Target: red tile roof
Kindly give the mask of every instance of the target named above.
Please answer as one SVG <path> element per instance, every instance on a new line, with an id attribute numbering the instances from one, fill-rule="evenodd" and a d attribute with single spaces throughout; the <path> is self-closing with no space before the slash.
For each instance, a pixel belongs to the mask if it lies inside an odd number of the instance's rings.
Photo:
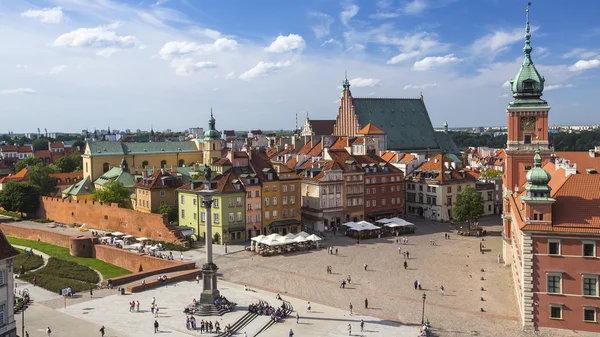
<path id="1" fill-rule="evenodd" d="M 371 123 L 369 123 L 356 134 L 367 135 L 385 135 L 386 133 L 382 130 L 373 124 Z"/>
<path id="2" fill-rule="evenodd" d="M 52 173 L 48 176 L 57 180 L 57 185 L 70 185 L 75 183 L 83 179 L 83 172 L 72 172 L 68 173 Z M 67 179 L 69 179 L 68 183 Z"/>
<path id="3" fill-rule="evenodd" d="M 0 183 L 15 182 L 20 182 L 26 179 L 27 174 L 28 172 L 28 168 L 26 167 L 21 170 L 13 175 L 8 176 L 1 178 L 0 179 Z"/>
<path id="4" fill-rule="evenodd" d="M 591 168 L 595 169 L 600 172 L 600 154 L 595 154 L 595 157 L 590 157 L 589 152 L 575 151 L 571 152 L 556 152 L 554 153 L 557 157 L 569 160 L 573 163 L 577 164 L 577 171 L 582 174 L 586 173 L 586 169 Z"/>
<path id="5" fill-rule="evenodd" d="M 33 147 L 31 146 L 19 146 L 18 148 L 18 152 L 21 153 L 32 153 L 33 151 Z"/>
<path id="6" fill-rule="evenodd" d="M 4 145 L 6 146 L 2 146 L 1 149 L 2 152 L 17 152 L 18 150 L 17 146 L 11 145 Z"/>
<path id="7" fill-rule="evenodd" d="M 322 141 L 320 141 L 310 150 L 311 151 L 307 154 L 312 157 L 317 157 L 322 155 L 323 150 L 323 146 Z"/>
<path id="8" fill-rule="evenodd" d="M 312 148 L 312 142 L 310 139 L 303 147 L 302 146 L 298 152 L 298 154 L 300 154 L 307 155 L 310 151 Z"/>
<path id="9" fill-rule="evenodd" d="M 147 178 L 142 179 L 141 181 L 136 184 L 136 187 L 151 189 L 177 188 L 182 186 L 182 182 L 180 178 L 175 177 L 163 169 L 156 170 L 156 171 Z M 164 180 L 164 185 L 162 183 Z"/>
<path id="10" fill-rule="evenodd" d="M 61 142 L 54 142 L 50 143 L 50 148 L 64 148 L 64 144 Z"/>
<path id="11" fill-rule="evenodd" d="M 383 160 L 385 160 L 387 162 L 394 162 L 396 159 L 397 158 L 397 154 L 393 152 L 386 152 L 381 156 Z"/>
<path id="12" fill-rule="evenodd" d="M 452 180 L 456 181 L 467 180 L 476 181 L 479 177 L 479 172 L 465 168 L 453 168 L 452 165 L 453 161 L 445 155 L 442 161 L 441 159 L 441 155 L 437 154 L 429 159 L 429 160 L 423 163 L 408 175 L 408 178 L 413 179 L 425 179 L 441 181 Z M 447 168 L 444 163 L 449 163 Z M 439 173 L 443 172 L 443 174 Z"/>

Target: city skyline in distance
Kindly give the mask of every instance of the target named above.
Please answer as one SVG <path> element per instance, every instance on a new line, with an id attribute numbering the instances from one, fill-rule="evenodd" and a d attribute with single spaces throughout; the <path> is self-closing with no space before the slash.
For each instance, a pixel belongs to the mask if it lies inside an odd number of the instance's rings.
<path id="1" fill-rule="evenodd" d="M 52 0 L 1 4 L 0 9 L 3 14 L 0 35 L 10 48 L 0 57 L 4 76 L 0 80 L 0 100 L 5 118 L 1 132 L 34 132 L 39 127 L 58 132 L 76 132 L 98 125 L 119 125 L 123 129 L 150 129 L 150 125 L 164 129 L 182 130 L 194 126 L 205 127 L 212 105 L 219 129 L 294 129 L 296 113 L 301 125 L 307 110 L 313 119 L 335 119 L 342 82 L 346 70 L 354 97 L 417 97 L 422 92 L 434 125 L 497 125 L 506 124 L 505 107 L 511 99 L 510 89 L 504 84 L 518 72 L 522 58 L 526 0 L 508 3 L 484 2 L 474 6 L 465 1 L 380 1 L 284 3 L 269 12 L 272 2 L 253 4 L 193 4 L 185 1 L 131 2 Z M 600 5 L 593 2 L 569 6 L 557 1 L 533 2 L 531 12 L 533 60 L 541 74 L 546 77 L 545 99 L 551 104 L 550 125 L 596 124 L 596 107 L 593 100 L 600 64 L 595 46 L 600 39 L 600 29 L 584 17 L 600 10 Z"/>

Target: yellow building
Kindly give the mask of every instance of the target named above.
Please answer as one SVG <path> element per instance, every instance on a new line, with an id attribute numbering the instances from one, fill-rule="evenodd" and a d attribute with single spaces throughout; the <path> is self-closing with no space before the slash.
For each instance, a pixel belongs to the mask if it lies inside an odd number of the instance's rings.
<path id="1" fill-rule="evenodd" d="M 150 176 L 144 176 L 141 181 L 137 183 L 135 187 L 136 203 L 136 210 L 141 212 L 154 213 L 158 213 L 160 207 L 164 204 L 168 204 L 175 208 L 177 208 L 176 189 L 182 186 L 181 179 L 178 178 L 176 172 L 168 173 L 163 168 L 155 172 Z"/>

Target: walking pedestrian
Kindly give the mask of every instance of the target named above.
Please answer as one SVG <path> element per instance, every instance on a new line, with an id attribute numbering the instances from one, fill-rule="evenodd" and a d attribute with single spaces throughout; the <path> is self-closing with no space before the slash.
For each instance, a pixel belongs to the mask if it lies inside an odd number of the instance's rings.
<path id="1" fill-rule="evenodd" d="M 407 261 L 406 262 L 405 260 L 403 265 L 405 270 L 406 270 L 408 266 Z"/>
<path id="2" fill-rule="evenodd" d="M 35 287 L 37 283 L 37 278 L 35 277 L 33 277 L 33 286 Z"/>
<path id="3" fill-rule="evenodd" d="M 360 324 L 361 332 L 365 331 L 364 330 L 364 320 L 361 319 Z"/>
<path id="4" fill-rule="evenodd" d="M 351 334 L 351 328 L 352 330 L 350 322 L 347 327 L 349 333 L 349 337 Z"/>
<path id="5" fill-rule="evenodd" d="M 159 324 L 157 320 L 155 320 L 154 325 L 154 333 L 157 333 L 159 330 Z"/>
<path id="6" fill-rule="evenodd" d="M 338 253 L 338 248 L 335 248 L 335 254 L 337 257 Z"/>
<path id="7" fill-rule="evenodd" d="M 94 288 L 90 287 L 90 297 L 93 298 L 93 289 Z"/>
<path id="8" fill-rule="evenodd" d="M 421 283 L 419 280 L 418 285 L 418 289 L 421 290 L 422 290 Z"/>
<path id="9" fill-rule="evenodd" d="M 293 330 L 291 328 L 289 332 L 289 337 L 292 337 L 294 334 Z"/>
<path id="10" fill-rule="evenodd" d="M 369 299 L 365 298 L 365 309 L 368 309 L 368 300 Z"/>
<path id="11" fill-rule="evenodd" d="M 296 316 L 296 322 L 298 325 L 299 322 L 299 317 L 300 319 L 299 314 L 297 311 Z"/>
<path id="12" fill-rule="evenodd" d="M 416 279 L 413 284 L 414 284 L 414 288 L 416 291 L 419 283 Z"/>
<path id="13" fill-rule="evenodd" d="M 349 274 L 347 277 L 348 284 L 352 283 L 351 282 L 351 277 Z"/>
<path id="14" fill-rule="evenodd" d="M 402 251 L 401 247 L 398 247 L 398 253 L 401 254 L 401 249 Z"/>
<path id="15" fill-rule="evenodd" d="M 136 300 L 136 304 L 137 312 L 141 311 L 138 309 L 140 308 L 140 304 L 139 299 L 137 302 Z"/>
<path id="16" fill-rule="evenodd" d="M 351 302 L 349 305 L 350 316 L 351 315 L 353 315 L 353 306 Z"/>
<path id="17" fill-rule="evenodd" d="M 50 337 L 51 337 L 51 332 L 52 332 L 49 326 L 48 326 L 46 330 L 47 336 Z"/>
<path id="18" fill-rule="evenodd" d="M 105 333 L 105 328 L 103 325 L 99 330 L 101 334 L 101 337 L 104 337 Z"/>
<path id="19" fill-rule="evenodd" d="M 200 277 L 198 274 L 196 277 L 197 284 L 199 284 L 200 278 Z"/>
<path id="20" fill-rule="evenodd" d="M 445 290 L 443 285 L 441 285 L 440 288 L 441 295 L 444 296 Z"/>
<path id="21" fill-rule="evenodd" d="M 407 259 L 410 259 L 410 254 L 407 250 L 406 253 Z"/>
<path id="22" fill-rule="evenodd" d="M 308 302 L 307 307 L 307 311 L 310 312 L 311 310 L 311 304 L 312 303 Z"/>
<path id="23" fill-rule="evenodd" d="M 182 262 L 184 259 L 183 253 L 180 253 L 180 258 Z"/>
<path id="24" fill-rule="evenodd" d="M 368 266 L 365 262 L 364 266 L 364 270 L 367 271 L 367 268 Z"/>
<path id="25" fill-rule="evenodd" d="M 157 318 L 159 314 L 159 310 L 158 306 L 156 306 L 155 311 L 155 318 Z"/>

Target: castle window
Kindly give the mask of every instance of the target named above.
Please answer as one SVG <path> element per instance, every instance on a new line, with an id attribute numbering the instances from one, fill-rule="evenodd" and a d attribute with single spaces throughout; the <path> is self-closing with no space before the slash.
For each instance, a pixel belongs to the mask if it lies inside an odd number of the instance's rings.
<path id="1" fill-rule="evenodd" d="M 106 173 L 109 169 L 110 168 L 109 163 L 103 163 L 103 173 Z"/>
<path id="2" fill-rule="evenodd" d="M 185 161 L 182 159 L 180 159 L 178 163 L 178 167 L 183 167 L 185 165 Z"/>
<path id="3" fill-rule="evenodd" d="M 525 135 L 524 138 L 524 143 L 527 144 L 531 144 L 532 142 L 532 135 Z"/>
<path id="4" fill-rule="evenodd" d="M 560 240 L 549 240 L 548 245 L 548 254 L 551 255 L 560 255 Z"/>
<path id="5" fill-rule="evenodd" d="M 167 161 L 166 160 L 162 160 L 161 163 L 161 168 L 165 168 L 167 164 Z"/>
<path id="6" fill-rule="evenodd" d="M 214 142 L 212 145 L 212 149 L 213 151 L 216 150 L 216 145 Z"/>
<path id="7" fill-rule="evenodd" d="M 583 256 L 586 257 L 593 257 L 596 255 L 595 252 L 595 243 L 594 241 L 590 241 L 588 242 L 583 242 Z"/>

